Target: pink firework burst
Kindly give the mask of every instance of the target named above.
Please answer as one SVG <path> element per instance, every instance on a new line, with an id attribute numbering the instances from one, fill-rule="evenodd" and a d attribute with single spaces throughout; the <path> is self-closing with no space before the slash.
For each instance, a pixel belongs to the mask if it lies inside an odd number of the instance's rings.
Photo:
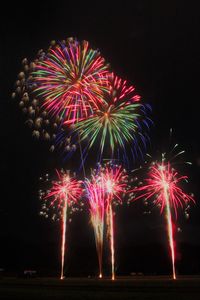
<path id="1" fill-rule="evenodd" d="M 42 198 L 45 200 L 50 200 L 49 206 L 52 207 L 58 206 L 56 207 L 61 210 L 62 226 L 62 233 L 61 256 L 61 279 L 65 278 L 64 277 L 65 250 L 66 248 L 66 230 L 67 222 L 68 210 L 73 208 L 75 204 L 79 201 L 82 195 L 83 190 L 82 185 L 82 181 L 78 181 L 77 179 L 72 176 L 70 176 L 70 172 L 62 170 L 60 172 L 56 170 L 58 180 L 52 182 L 52 186 L 47 192 L 47 194 Z"/>
<path id="2" fill-rule="evenodd" d="M 160 207 L 161 214 L 166 206 L 166 198 L 165 191 L 167 190 L 168 195 L 169 199 L 169 203 L 171 210 L 173 210 L 177 218 L 177 211 L 179 207 L 184 208 L 184 204 L 186 204 L 190 201 L 194 201 L 193 197 L 184 192 L 179 185 L 181 181 L 186 181 L 188 178 L 188 176 L 183 176 L 179 175 L 177 171 L 171 166 L 169 162 L 166 163 L 162 162 L 160 163 L 156 162 L 151 165 L 148 175 L 150 176 L 144 181 L 144 185 L 138 187 L 133 191 L 138 192 L 142 192 L 142 194 L 134 199 L 144 198 L 148 201 L 151 197 L 155 197 L 153 202 Z"/>
<path id="3" fill-rule="evenodd" d="M 124 80 L 113 73 L 109 73 L 108 76 L 109 89 L 108 94 L 108 102 L 114 102 L 112 103 L 119 102 L 125 102 L 130 104 L 134 102 L 137 102 L 141 100 L 141 96 L 136 93 L 135 88 L 134 86 L 128 84 L 127 81 L 128 80 Z"/>
<path id="4" fill-rule="evenodd" d="M 113 209 L 113 205 L 121 204 L 125 193 L 127 189 L 127 180 L 128 180 L 126 172 L 120 165 L 115 165 L 110 162 L 103 166 L 99 165 L 97 169 L 93 170 L 91 179 L 86 181 L 86 186 L 87 196 L 90 207 L 90 211 L 92 224 L 94 229 L 96 244 L 99 262 L 99 277 L 102 277 L 102 257 L 103 239 L 103 235 L 105 224 L 105 217 L 107 222 L 107 231 L 110 242 L 111 259 L 112 273 L 112 280 L 116 279 L 115 278 L 115 262 L 114 239 L 114 226 Z"/>
<path id="5" fill-rule="evenodd" d="M 160 212 L 165 214 L 167 222 L 167 230 L 170 248 L 172 264 L 173 274 L 173 279 L 176 279 L 175 260 L 176 253 L 175 252 L 175 246 L 174 235 L 175 221 L 173 221 L 173 215 L 175 215 L 175 219 L 177 219 L 177 212 L 179 208 L 184 208 L 184 206 L 188 205 L 188 202 L 195 202 L 193 196 L 189 195 L 183 191 L 180 185 L 182 181 L 187 181 L 188 177 L 179 175 L 179 173 L 174 169 L 169 161 L 166 161 L 165 154 L 162 154 L 162 158 L 161 162 L 153 162 L 149 168 L 148 177 L 144 181 L 144 183 L 133 189 L 132 192 L 136 194 L 139 193 L 139 196 L 135 196 L 134 200 L 138 199 L 143 198 L 148 201 L 148 200 L 153 199 L 153 202 L 160 208 Z M 175 155 L 177 156 L 183 153 L 183 151 Z"/>
<path id="6" fill-rule="evenodd" d="M 58 115 L 63 118 L 64 124 L 72 124 L 89 116 L 97 106 L 100 103 L 104 102 L 103 92 L 108 89 L 107 78 L 108 68 L 103 57 L 100 55 L 99 51 L 91 49 L 87 41 L 80 42 L 74 38 L 70 38 L 51 47 L 50 48 L 46 56 L 36 64 L 35 70 L 32 74 L 33 78 L 33 82 L 36 86 L 34 92 L 41 101 L 44 108 L 52 115 Z"/>

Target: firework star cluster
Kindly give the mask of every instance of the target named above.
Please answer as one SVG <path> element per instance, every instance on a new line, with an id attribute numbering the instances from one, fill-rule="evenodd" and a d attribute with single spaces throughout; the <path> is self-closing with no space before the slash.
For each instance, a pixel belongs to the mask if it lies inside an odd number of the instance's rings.
<path id="1" fill-rule="evenodd" d="M 40 215 L 60 222 L 61 226 L 60 260 L 61 270 L 60 279 L 65 278 L 65 260 L 67 239 L 66 233 L 75 211 L 87 210 L 92 228 L 93 227 L 99 267 L 99 277 L 103 277 L 103 261 L 104 243 L 109 249 L 112 281 L 115 279 L 115 236 L 117 232 L 117 224 L 115 224 L 115 207 L 122 205 L 132 205 L 137 200 L 141 199 L 148 205 L 156 206 L 166 218 L 166 230 L 171 258 L 173 278 L 176 279 L 175 261 L 176 257 L 175 246 L 176 226 L 179 209 L 184 209 L 187 217 L 190 203 L 194 202 L 194 197 L 183 191 L 182 183 L 187 181 L 187 176 L 179 174 L 179 170 L 174 166 L 174 158 L 179 157 L 183 151 L 176 154 L 172 159 L 162 153 L 160 161 L 151 159 L 147 172 L 143 172 L 148 168 L 145 158 L 150 142 L 149 133 L 153 123 L 151 119 L 151 105 L 143 102 L 135 87 L 127 80 L 120 78 L 112 69 L 110 65 L 97 49 L 93 49 L 88 41 L 79 41 L 75 38 L 69 38 L 58 42 L 52 40 L 47 50 L 39 50 L 34 60 L 30 61 L 25 57 L 22 61 L 22 70 L 18 75 L 12 98 L 16 98 L 22 111 L 25 115 L 25 123 L 31 128 L 33 136 L 38 139 L 43 139 L 47 141 L 51 152 L 56 151 L 62 154 L 63 165 L 67 165 L 69 160 L 73 160 L 75 153 L 79 153 L 79 170 L 69 170 L 67 166 L 60 170 L 56 170 L 55 175 L 47 174 L 40 178 L 41 184 L 39 191 L 39 198 L 41 202 L 41 208 Z M 142 166 L 138 169 L 134 169 L 140 160 Z M 142 176 L 139 171 L 143 170 Z"/>

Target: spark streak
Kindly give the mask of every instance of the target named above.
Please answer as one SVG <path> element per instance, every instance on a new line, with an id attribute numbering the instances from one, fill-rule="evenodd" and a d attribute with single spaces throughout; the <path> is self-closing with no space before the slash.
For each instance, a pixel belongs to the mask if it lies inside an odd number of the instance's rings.
<path id="1" fill-rule="evenodd" d="M 61 279 L 64 279 L 64 266 L 65 258 L 66 242 L 66 230 L 67 214 L 67 198 L 65 202 L 64 200 L 63 212 L 62 225 L 62 241 L 61 258 Z"/>
<path id="2" fill-rule="evenodd" d="M 109 162 L 104 165 L 98 165 L 98 168 L 93 170 L 92 173 L 91 179 L 86 179 L 85 183 L 87 194 L 87 198 L 90 206 L 90 210 L 91 220 L 94 230 L 96 246 L 98 256 L 99 266 L 99 277 L 102 278 L 102 263 L 103 241 L 103 236 L 105 225 L 105 218 L 106 220 L 107 230 L 107 234 L 109 242 L 109 246 L 111 255 L 111 264 L 112 280 L 116 279 L 115 278 L 115 256 L 114 233 L 114 221 L 113 206 L 121 203 L 127 188 L 127 175 L 125 170 L 119 165 L 115 165 Z"/>
<path id="3" fill-rule="evenodd" d="M 86 179 L 85 183 L 87 194 L 87 198 L 89 203 L 91 220 L 94 231 L 96 247 L 97 251 L 99 267 L 99 278 L 102 278 L 102 264 L 103 242 L 104 225 L 105 209 L 105 196 L 103 191 L 102 182 L 101 178 L 97 178 L 93 175 L 91 180 L 90 181 Z"/>
<path id="4" fill-rule="evenodd" d="M 114 232 L 114 222 L 113 207 L 111 207 L 115 204 L 122 203 L 122 195 L 126 193 L 127 185 L 127 175 L 125 171 L 126 170 L 123 170 L 121 166 L 115 165 L 110 164 L 112 163 L 108 163 L 105 168 L 102 168 L 101 175 L 103 179 L 104 183 L 105 194 L 107 195 L 106 204 L 107 210 L 106 208 L 107 220 L 108 230 L 108 234 L 110 241 L 111 262 L 112 280 L 115 280 L 115 253 Z"/>
<path id="5" fill-rule="evenodd" d="M 164 196 L 166 203 L 166 213 L 167 225 L 169 242 L 170 246 L 172 263 L 173 277 L 173 279 L 176 279 L 175 260 L 175 250 L 174 245 L 173 230 L 173 226 L 171 214 L 169 199 L 169 192 L 168 190 L 169 186 L 165 179 L 163 172 L 163 170 L 161 170 L 161 174 L 163 183 L 164 192 Z"/>
<path id="6" fill-rule="evenodd" d="M 110 237 L 110 242 L 111 258 L 111 266 L 112 276 L 112 280 L 115 280 L 115 256 L 114 239 L 114 232 L 113 217 L 113 213 L 112 206 L 113 205 L 109 204 L 107 209 L 108 225 L 108 229 Z"/>
<path id="7" fill-rule="evenodd" d="M 135 193 L 133 200 L 136 200 L 142 198 L 149 201 L 152 197 L 156 198 L 152 201 L 160 208 L 161 213 L 165 213 L 166 218 L 167 222 L 167 232 L 169 243 L 171 256 L 173 279 L 176 279 L 176 271 L 175 266 L 176 256 L 175 249 L 174 232 L 174 228 L 175 222 L 173 222 L 173 215 L 175 215 L 175 220 L 177 217 L 177 211 L 179 207 L 183 208 L 185 203 L 186 207 L 190 201 L 195 202 L 193 196 L 186 194 L 179 186 L 180 182 L 187 181 L 188 176 L 180 176 L 178 172 L 171 165 L 170 161 L 166 161 L 166 153 L 163 153 L 161 162 L 157 161 L 152 163 L 149 169 L 148 178 L 146 178 L 144 183 L 141 183 L 138 187 L 134 188 L 131 192 Z M 172 158 L 171 161 L 176 157 L 185 152 L 181 151 Z M 139 197 L 136 193 L 140 193 Z"/>
<path id="8" fill-rule="evenodd" d="M 67 217 L 70 211 L 72 212 L 76 210 L 75 206 L 80 199 L 83 191 L 82 186 L 82 181 L 78 181 L 77 179 L 72 176 L 70 176 L 70 172 L 62 170 L 60 172 L 56 170 L 57 175 L 58 179 L 57 181 L 52 181 L 50 189 L 48 189 L 46 193 L 41 193 L 41 196 L 45 201 L 50 200 L 49 207 L 57 208 L 60 212 L 61 220 L 61 233 L 62 231 L 61 238 L 61 274 L 60 279 L 64 279 L 64 267 L 65 263 L 66 243 L 66 237 Z M 45 204 L 45 208 L 49 209 Z"/>

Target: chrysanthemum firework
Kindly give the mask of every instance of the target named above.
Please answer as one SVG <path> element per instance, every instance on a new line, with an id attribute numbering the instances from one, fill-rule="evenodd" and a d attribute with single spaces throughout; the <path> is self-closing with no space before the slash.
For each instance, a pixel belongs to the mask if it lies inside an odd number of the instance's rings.
<path id="1" fill-rule="evenodd" d="M 112 74 L 109 77 L 109 91 L 105 93 L 105 102 L 98 105 L 98 107 L 91 116 L 75 124 L 73 128 L 75 132 L 79 135 L 80 139 L 86 146 L 87 152 L 96 145 L 98 145 L 100 159 L 106 151 L 110 153 L 110 158 L 117 157 L 121 153 L 124 159 L 129 149 L 133 156 L 142 153 L 142 148 L 145 148 L 147 136 L 146 132 L 149 128 L 150 120 L 145 113 L 150 109 L 149 105 L 144 105 L 140 103 L 140 96 L 135 93 L 135 88 L 132 86 L 128 86 L 126 81 L 123 80 Z"/>
<path id="2" fill-rule="evenodd" d="M 65 41 L 63 41 L 49 48 L 49 49 L 43 60 L 39 60 L 35 67 L 35 69 L 32 73 L 32 82 L 35 86 L 34 93 L 39 98 L 42 103 L 42 106 L 52 115 L 62 117 L 64 124 L 70 124 L 87 117 L 91 114 L 98 104 L 104 102 L 103 93 L 107 88 L 107 81 L 108 65 L 106 65 L 104 59 L 97 50 L 92 49 L 87 41 L 80 42 L 74 38 L 70 38 Z"/>
<path id="3" fill-rule="evenodd" d="M 47 51 L 39 50 L 35 59 L 29 62 L 26 57 L 22 62 L 23 70 L 19 73 L 15 91 L 12 95 L 13 99 L 17 95 L 20 100 L 19 105 L 27 116 L 27 123 L 33 130 L 33 135 L 37 138 L 43 138 L 52 142 L 51 150 L 54 151 L 54 144 L 57 132 L 67 129 L 69 124 L 72 124 L 87 117 L 92 114 L 97 105 L 104 102 L 103 94 L 108 88 L 107 80 L 108 66 L 98 50 L 92 49 L 87 41 L 80 42 L 74 38 L 70 38 L 57 43 L 53 40 Z M 67 143 L 67 149 L 74 150 L 75 146 Z"/>

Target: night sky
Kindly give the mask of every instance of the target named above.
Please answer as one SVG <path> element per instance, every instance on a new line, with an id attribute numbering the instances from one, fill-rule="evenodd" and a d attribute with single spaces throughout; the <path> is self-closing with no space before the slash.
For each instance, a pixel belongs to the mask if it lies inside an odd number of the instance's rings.
<path id="1" fill-rule="evenodd" d="M 180 274 L 200 274 L 200 227 L 199 186 L 200 164 L 199 119 L 200 16 L 197 7 L 191 7 L 192 1 L 181 4 L 176 1 L 140 1 L 133 1 L 131 6 L 120 3 L 110 7 L 101 2 L 92 2 L 95 7 L 91 7 L 86 3 L 81 6 L 66 1 L 62 4 L 55 2 L 44 2 L 22 5 L 2 9 L 1 26 L 1 77 L 0 86 L 1 108 L 0 112 L 1 122 L 1 165 L 0 230 L 0 266 L 8 272 L 16 273 L 27 268 L 36 269 L 42 275 L 56 275 L 59 271 L 59 247 L 60 239 L 58 223 L 54 223 L 39 216 L 40 203 L 38 198 L 39 176 L 56 168 L 73 166 L 73 160 L 63 162 L 63 157 L 58 152 L 50 153 L 48 144 L 42 141 L 37 141 L 32 138 L 30 129 L 24 124 L 25 118 L 19 109 L 17 101 L 12 100 L 10 96 L 14 88 L 14 83 L 21 68 L 21 61 L 25 56 L 32 61 L 40 48 L 47 49 L 51 40 L 60 40 L 73 36 L 81 40 L 88 40 L 94 48 L 98 48 L 116 73 L 135 85 L 144 102 L 151 104 L 153 111 L 151 117 L 154 123 L 150 133 L 151 143 L 148 147 L 148 152 L 156 156 L 156 149 L 162 150 L 169 145 L 169 128 L 173 128 L 173 138 L 175 143 L 179 143 L 186 152 L 185 159 L 192 161 L 193 165 L 186 167 L 180 166 L 180 170 L 190 177 L 189 184 L 184 187 L 187 192 L 194 192 L 197 204 L 190 210 L 190 219 L 186 220 L 182 211 L 178 219 L 182 232 L 177 234 L 177 250 L 178 254 L 177 269 Z M 117 210 L 116 223 L 117 230 L 116 243 L 117 274 L 128 274 L 135 271 L 147 274 L 163 274 L 171 272 L 170 258 L 168 252 L 164 218 L 160 217 L 158 209 L 154 209 L 152 214 L 148 216 L 143 215 L 144 207 L 139 201 L 128 208 L 124 206 Z M 75 214 L 69 232 L 69 245 L 66 270 L 72 276 L 96 274 L 98 269 L 93 232 L 89 222 L 89 215 L 85 212 Z M 104 268 L 109 275 L 109 262 L 105 249 Z M 90 164 L 94 167 L 95 159 L 91 155 Z"/>

